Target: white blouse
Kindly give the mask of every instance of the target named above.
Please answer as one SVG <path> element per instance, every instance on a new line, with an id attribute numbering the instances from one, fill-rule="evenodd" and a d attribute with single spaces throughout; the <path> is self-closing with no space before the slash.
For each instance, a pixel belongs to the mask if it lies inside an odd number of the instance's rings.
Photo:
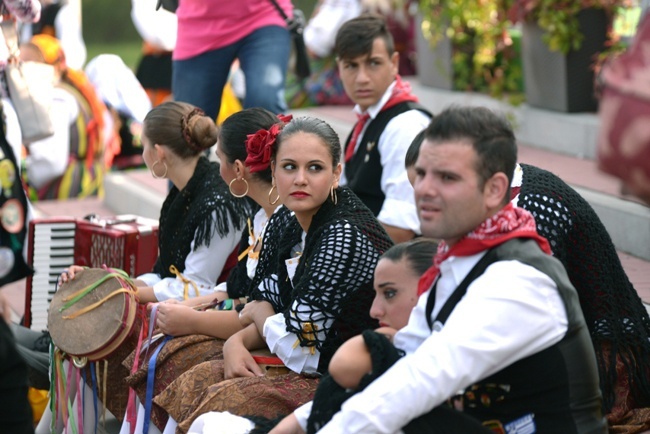
<path id="1" fill-rule="evenodd" d="M 228 258 L 238 244 L 241 232 L 236 230 L 230 221 L 230 227 L 227 236 L 222 237 L 215 231 L 209 246 L 204 244 L 195 249 L 195 242 L 191 242 L 191 249 L 185 261 L 185 268 L 182 275 L 196 284 L 200 295 L 206 295 L 213 294 L 215 290 L 215 283 L 219 277 Z M 149 273 L 136 277 L 153 288 L 154 293 L 159 302 L 170 299 L 183 300 L 185 284 L 179 277 L 171 277 L 163 278 L 155 273 Z M 188 293 L 190 297 L 196 296 L 194 286 L 190 284 Z M 215 212 L 212 217 L 215 218 Z"/>

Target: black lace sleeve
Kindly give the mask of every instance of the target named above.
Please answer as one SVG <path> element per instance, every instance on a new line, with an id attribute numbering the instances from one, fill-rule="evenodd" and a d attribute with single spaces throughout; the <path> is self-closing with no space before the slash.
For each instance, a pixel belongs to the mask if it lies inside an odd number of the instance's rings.
<path id="1" fill-rule="evenodd" d="M 356 390 L 347 390 L 338 385 L 329 375 L 325 375 L 320 381 L 314 396 L 312 408 L 307 424 L 307 434 L 315 434 L 330 421 L 333 416 L 339 411 L 343 403 L 352 396 L 362 391 L 375 380 L 388 370 L 399 359 L 404 356 L 404 352 L 398 349 L 383 335 L 370 330 L 364 330 L 362 335 L 372 362 L 372 368 L 371 372 L 363 376 Z"/>

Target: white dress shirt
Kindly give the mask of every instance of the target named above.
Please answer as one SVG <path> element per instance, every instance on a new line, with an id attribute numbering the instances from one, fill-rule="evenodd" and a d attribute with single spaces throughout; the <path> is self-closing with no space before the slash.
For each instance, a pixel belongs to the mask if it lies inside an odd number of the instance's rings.
<path id="1" fill-rule="evenodd" d="M 381 223 L 399 228 L 410 230 L 420 235 L 420 224 L 416 211 L 413 188 L 409 182 L 405 167 L 405 157 L 408 149 L 416 135 L 430 123 L 430 117 L 418 110 L 409 110 L 393 118 L 386 126 L 377 144 L 381 159 L 382 171 L 380 188 L 386 197 L 377 218 Z M 367 112 L 374 120 L 383 107 L 390 98 L 395 81 L 388 88 L 378 103 L 368 108 Z M 341 177 L 341 185 L 347 184 L 344 170 Z M 367 122 L 359 137 L 360 141 L 370 122 Z M 353 110 L 358 114 L 362 114 L 358 104 Z M 355 153 L 359 143 L 358 141 L 355 145 Z"/>
<path id="2" fill-rule="evenodd" d="M 500 261 L 489 266 L 482 276 L 470 285 L 465 296 L 457 305 L 440 331 L 430 331 L 425 318 L 425 312 L 429 291 L 421 296 L 409 319 L 408 325 L 396 334 L 394 344 L 408 354 L 363 391 L 344 403 L 341 410 L 319 433 L 365 433 L 397 433 L 410 421 L 430 411 L 458 392 L 519 360 L 541 351 L 560 341 L 567 331 L 568 323 L 565 308 L 555 284 L 549 277 L 532 267 L 516 261 Z M 441 264 L 441 274 L 437 283 L 436 298 L 432 318 L 436 316 L 448 297 L 461 282 L 484 253 L 466 257 L 450 257 Z"/>

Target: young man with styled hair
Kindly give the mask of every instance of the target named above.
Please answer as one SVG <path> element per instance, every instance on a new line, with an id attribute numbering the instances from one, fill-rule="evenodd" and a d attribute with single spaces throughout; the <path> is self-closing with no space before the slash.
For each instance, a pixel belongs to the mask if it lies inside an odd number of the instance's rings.
<path id="1" fill-rule="evenodd" d="M 370 15 L 363 15 L 345 23 L 338 31 L 335 42 L 335 50 L 340 76 L 346 92 L 355 104 L 354 110 L 359 119 L 345 142 L 345 166 L 341 181 L 349 186 L 373 212 L 396 243 L 410 239 L 420 232 L 413 199 L 413 190 L 407 179 L 404 161 L 405 154 L 415 135 L 430 122 L 430 113 L 418 103 L 417 97 L 411 93 L 410 85 L 398 76 L 399 53 L 395 51 L 392 37 L 383 18 Z"/>

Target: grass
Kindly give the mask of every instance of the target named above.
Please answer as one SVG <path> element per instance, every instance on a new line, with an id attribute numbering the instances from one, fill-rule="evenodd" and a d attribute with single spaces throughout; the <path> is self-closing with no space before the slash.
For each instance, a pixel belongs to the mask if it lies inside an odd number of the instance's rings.
<path id="1" fill-rule="evenodd" d="M 87 43 L 87 62 L 100 54 L 115 54 L 121 57 L 125 64 L 134 71 L 141 55 L 141 41 L 137 40 L 132 42 L 122 42 L 107 44 Z"/>

